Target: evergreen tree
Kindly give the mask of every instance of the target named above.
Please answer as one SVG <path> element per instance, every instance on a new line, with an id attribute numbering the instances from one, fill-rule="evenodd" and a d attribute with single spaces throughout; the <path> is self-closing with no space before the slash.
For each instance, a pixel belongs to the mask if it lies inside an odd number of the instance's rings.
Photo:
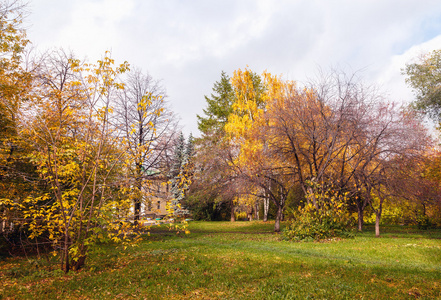
<path id="1" fill-rule="evenodd" d="M 185 146 L 184 159 L 183 158 L 184 164 L 188 164 L 191 163 L 192 159 L 192 158 L 194 155 L 194 139 L 191 133 L 190 133 L 189 137 Z"/>
<path id="2" fill-rule="evenodd" d="M 235 91 L 232 86 L 230 77 L 222 70 L 220 81 L 214 83 L 213 92 L 210 97 L 206 96 L 205 97 L 207 104 L 207 108 L 202 110 L 206 116 L 197 115 L 198 121 L 198 129 L 205 135 L 209 135 L 216 134 L 223 130 L 226 123 L 227 123 L 229 115 L 233 112 L 232 106 L 235 101 L 236 97 Z M 262 96 L 265 91 L 265 87 L 260 76 L 253 72 L 250 74 L 254 91 L 256 93 L 255 100 L 259 106 L 259 107 L 263 105 Z"/>
<path id="3" fill-rule="evenodd" d="M 230 77 L 223 71 L 222 71 L 220 80 L 214 83 L 212 96 L 205 96 L 207 104 L 207 108 L 203 110 L 205 116 L 198 116 L 198 128 L 202 133 L 202 138 L 197 139 L 198 146 L 203 150 L 196 157 L 200 170 L 195 185 L 203 187 L 194 195 L 202 205 L 207 199 L 211 199 L 221 206 L 230 206 L 232 219 L 234 221 L 234 203 L 233 203 L 235 192 L 232 183 L 234 175 L 227 161 L 229 144 L 225 139 L 225 125 L 228 121 L 229 116 L 233 113 L 233 105 L 236 101 L 238 91 L 234 89 Z M 260 109 L 263 105 L 263 97 L 265 90 L 265 86 L 260 75 L 250 71 L 250 77 L 255 95 L 255 101 Z M 213 191 L 212 187 L 216 187 Z"/>
<path id="4" fill-rule="evenodd" d="M 232 86 L 230 82 L 230 77 L 223 71 L 222 71 L 220 80 L 214 84 L 213 91 L 211 97 L 205 96 L 207 103 L 207 108 L 203 110 L 205 117 L 197 115 L 198 121 L 198 128 L 202 133 L 207 134 L 211 132 L 215 132 L 222 130 L 228 119 L 228 117 L 232 111 L 232 105 L 234 102 L 234 92 Z"/>
<path id="5" fill-rule="evenodd" d="M 185 145 L 185 139 L 183 134 L 182 131 L 176 140 L 175 147 L 173 155 L 172 163 L 172 167 L 170 173 L 170 178 L 174 178 L 180 173 L 181 169 L 181 167 L 184 161 Z"/>
<path id="6" fill-rule="evenodd" d="M 171 171 L 171 191 L 173 199 L 171 204 L 175 215 L 183 215 L 188 213 L 188 211 L 182 208 L 181 205 L 182 201 L 185 197 L 187 191 L 191 182 L 190 178 L 192 173 L 190 171 L 191 167 L 191 163 L 194 152 L 193 138 L 191 133 L 186 143 L 182 131 L 177 140 L 174 153 L 172 170 Z"/>

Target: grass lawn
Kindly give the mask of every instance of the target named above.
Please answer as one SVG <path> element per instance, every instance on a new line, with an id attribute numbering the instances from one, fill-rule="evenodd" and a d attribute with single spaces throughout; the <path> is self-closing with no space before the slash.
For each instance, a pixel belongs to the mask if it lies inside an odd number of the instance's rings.
<path id="1" fill-rule="evenodd" d="M 283 241 L 272 230 L 275 223 L 251 222 L 190 222 L 190 235 L 172 233 L 160 228 L 152 229 L 151 236 L 146 236 L 139 246 L 123 251 L 114 245 L 104 245 L 86 261 L 87 265 L 84 269 L 64 275 L 53 262 L 45 260 L 10 258 L 0 262 L 0 299 L 202 299 L 428 299 L 441 299 L 441 230 L 420 231 L 413 228 L 396 226 L 382 227 L 382 238 L 375 238 L 373 228 L 369 227 L 353 239 L 321 243 L 294 243 Z"/>

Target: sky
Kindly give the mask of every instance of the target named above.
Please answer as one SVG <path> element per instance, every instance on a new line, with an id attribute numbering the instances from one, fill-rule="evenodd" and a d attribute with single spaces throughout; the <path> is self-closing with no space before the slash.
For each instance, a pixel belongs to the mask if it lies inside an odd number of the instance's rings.
<path id="1" fill-rule="evenodd" d="M 266 71 L 303 84 L 317 76 L 319 70 L 339 69 L 349 73 L 357 72 L 368 84 L 376 84 L 393 101 L 408 103 L 414 99 L 412 91 L 406 84 L 401 69 L 425 53 L 441 48 L 441 0 L 220 0 L 30 0 L 28 5 L 29 15 L 26 20 L 28 37 L 39 52 L 59 47 L 71 51 L 78 57 L 93 62 L 101 58 L 106 50 L 110 50 L 116 63 L 128 62 L 161 82 L 167 93 L 170 105 L 179 118 L 184 133 L 199 136 L 196 114 L 202 115 L 206 104 L 204 96 L 212 93 L 213 84 L 220 79 L 221 72 L 225 71 L 231 76 L 236 69 L 248 67 L 259 74 Z"/>

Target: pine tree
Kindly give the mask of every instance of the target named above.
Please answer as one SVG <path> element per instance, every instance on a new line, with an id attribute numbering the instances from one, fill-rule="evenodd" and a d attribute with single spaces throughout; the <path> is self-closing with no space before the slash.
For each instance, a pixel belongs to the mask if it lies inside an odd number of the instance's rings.
<path id="1" fill-rule="evenodd" d="M 207 134 L 215 132 L 222 130 L 228 119 L 228 117 L 232 112 L 232 105 L 234 102 L 234 92 L 232 86 L 230 82 L 230 77 L 223 71 L 222 71 L 220 80 L 214 84 L 213 91 L 211 97 L 205 96 L 208 105 L 206 109 L 203 110 L 205 117 L 197 115 L 198 121 L 198 128 L 202 133 Z"/>
<path id="2" fill-rule="evenodd" d="M 189 187 L 190 181 L 188 169 L 194 150 L 193 142 L 193 138 L 191 134 L 186 144 L 184 136 L 181 132 L 177 140 L 174 153 L 172 169 L 170 173 L 171 181 L 171 191 L 173 198 L 171 203 L 173 211 L 175 215 L 181 215 L 186 214 L 189 212 L 181 207 L 181 203 L 185 196 L 185 194 Z"/>
<path id="3" fill-rule="evenodd" d="M 187 141 L 187 142 L 185 146 L 184 158 L 183 159 L 184 164 L 187 164 L 191 163 L 192 159 L 192 158 L 194 155 L 194 139 L 191 133 L 190 134 Z"/>
<path id="4" fill-rule="evenodd" d="M 172 167 L 170 173 L 170 178 L 173 178 L 172 179 L 177 176 L 180 172 L 184 159 L 185 147 L 185 139 L 183 134 L 182 131 L 176 140 L 176 142 L 175 147 L 173 155 L 173 160 Z"/>

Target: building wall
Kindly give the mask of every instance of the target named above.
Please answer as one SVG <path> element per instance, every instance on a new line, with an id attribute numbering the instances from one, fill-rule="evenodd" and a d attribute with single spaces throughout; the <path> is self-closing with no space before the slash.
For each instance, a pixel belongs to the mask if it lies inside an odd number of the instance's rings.
<path id="1" fill-rule="evenodd" d="M 163 217 L 167 215 L 167 203 L 171 198 L 169 190 L 169 184 L 162 179 L 152 180 L 152 181 L 148 188 L 148 192 L 149 196 L 145 199 L 143 204 L 141 208 L 141 215 L 145 218 L 150 218 Z"/>

